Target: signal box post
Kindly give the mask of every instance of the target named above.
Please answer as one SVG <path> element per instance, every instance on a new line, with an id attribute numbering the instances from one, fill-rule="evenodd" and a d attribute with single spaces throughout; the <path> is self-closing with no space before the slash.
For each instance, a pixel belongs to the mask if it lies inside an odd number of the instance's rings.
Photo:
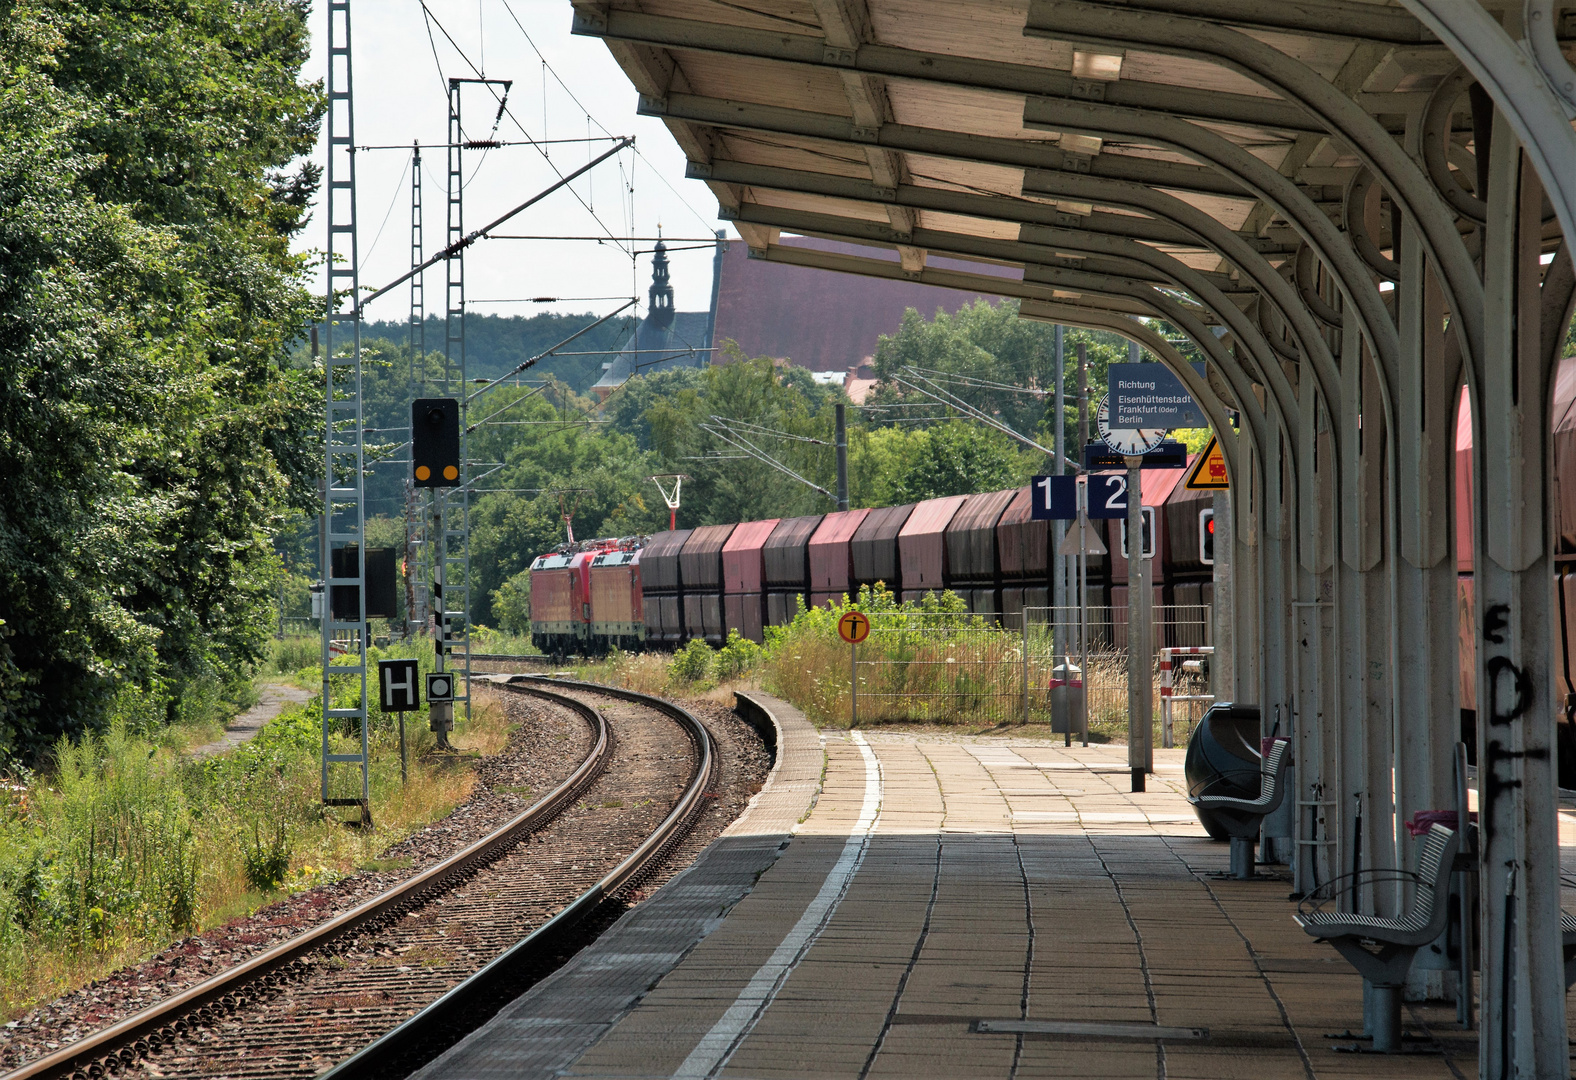
<path id="1" fill-rule="evenodd" d="M 449 398 L 424 398 L 412 402 L 412 462 L 414 487 L 440 490 L 459 485 L 461 473 L 460 411 L 458 399 Z M 434 558 L 435 638 L 435 673 L 445 672 L 449 634 L 447 605 L 443 598 L 447 538 L 439 501 L 435 498 L 432 505 L 433 523 L 432 534 L 438 545 Z M 429 727 L 436 735 L 439 748 L 449 750 L 448 732 L 453 730 L 453 692 L 434 698 L 429 688 Z"/>

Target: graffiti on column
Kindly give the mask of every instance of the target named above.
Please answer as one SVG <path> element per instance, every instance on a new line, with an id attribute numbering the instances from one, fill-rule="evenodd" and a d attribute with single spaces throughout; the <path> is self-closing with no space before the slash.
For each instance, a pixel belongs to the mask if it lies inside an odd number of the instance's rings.
<path id="1" fill-rule="evenodd" d="M 1487 708 L 1482 776 L 1481 826 L 1486 840 L 1491 841 L 1495 834 L 1495 811 L 1500 800 L 1522 785 L 1522 781 L 1510 775 L 1513 762 L 1520 759 L 1546 760 L 1549 756 L 1547 748 L 1515 751 L 1502 735 L 1527 713 L 1535 698 L 1534 681 L 1530 673 L 1507 656 L 1498 655 L 1487 658 L 1484 665 L 1485 697 Z M 1510 605 L 1497 604 L 1489 607 L 1484 616 L 1483 638 L 1486 644 L 1504 645 Z"/>

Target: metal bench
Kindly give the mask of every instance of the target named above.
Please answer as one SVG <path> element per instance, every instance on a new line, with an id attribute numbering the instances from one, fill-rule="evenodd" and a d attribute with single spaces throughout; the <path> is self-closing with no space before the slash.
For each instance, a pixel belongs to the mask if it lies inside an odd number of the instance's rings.
<path id="1" fill-rule="evenodd" d="M 1416 889 L 1412 903 L 1402 917 L 1392 918 L 1320 910 L 1305 898 L 1293 919 L 1309 934 L 1334 946 L 1363 975 L 1368 1026 L 1375 1052 L 1397 1053 L 1401 1044 L 1400 1012 L 1402 989 L 1417 950 L 1435 940 L 1445 928 L 1449 913 L 1449 879 L 1461 841 L 1459 832 L 1436 823 L 1420 845 L 1416 872 L 1371 869 L 1327 883 L 1333 898 L 1349 886 L 1355 877 L 1357 883 L 1402 879 L 1414 882 Z M 1570 927 L 1576 933 L 1576 919 Z"/>
<path id="2" fill-rule="evenodd" d="M 1232 877 L 1242 880 L 1254 879 L 1255 847 L 1263 818 L 1275 811 L 1284 799 L 1284 776 L 1290 753 L 1290 741 L 1283 738 L 1276 738 L 1261 762 L 1259 793 L 1254 799 L 1209 794 L 1210 787 L 1234 780 L 1228 773 L 1188 796 L 1190 803 L 1211 811 L 1230 838 L 1230 872 Z"/>

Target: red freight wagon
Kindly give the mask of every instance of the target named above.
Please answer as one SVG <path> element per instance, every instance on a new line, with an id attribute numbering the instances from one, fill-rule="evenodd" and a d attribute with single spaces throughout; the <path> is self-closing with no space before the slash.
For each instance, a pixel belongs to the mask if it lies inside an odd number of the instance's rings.
<path id="1" fill-rule="evenodd" d="M 593 638 L 602 637 L 606 643 L 626 649 L 638 648 L 646 637 L 646 622 L 644 614 L 641 575 L 641 550 L 624 550 L 599 551 L 592 557 L 589 571 L 591 604 L 590 631 Z"/>
<path id="2" fill-rule="evenodd" d="M 681 603 L 679 555 L 693 530 L 686 529 L 659 533 L 652 536 L 642 551 L 641 566 L 644 611 L 646 626 L 646 641 L 677 646 L 685 637 Z"/>
<path id="3" fill-rule="evenodd" d="M 968 500 L 969 496 L 952 496 L 923 501 L 917 504 L 897 535 L 903 587 L 901 600 L 920 600 L 926 592 L 943 590 L 947 585 L 945 531 L 958 509 Z"/>
<path id="4" fill-rule="evenodd" d="M 738 524 L 722 549 L 723 611 L 725 631 L 736 631 L 742 636 L 758 643 L 763 642 L 764 594 L 764 563 L 763 548 L 780 519 Z"/>
<path id="5" fill-rule="evenodd" d="M 808 542 L 823 519 L 821 514 L 781 520 L 765 544 L 763 551 L 765 584 L 767 589 L 767 620 L 769 625 L 785 625 L 792 621 L 797 609 L 798 598 L 806 594 L 809 581 L 808 558 Z"/>
<path id="6" fill-rule="evenodd" d="M 907 504 L 902 506 L 870 510 L 850 542 L 850 554 L 853 565 L 853 584 L 857 586 L 883 584 L 895 595 L 900 595 L 903 587 L 897 537 L 917 504 Z"/>
<path id="7" fill-rule="evenodd" d="M 999 519 L 1018 491 L 1014 489 L 971 495 L 957 511 L 945 530 L 948 570 L 953 589 L 968 601 L 970 612 L 995 617 L 1001 611 L 997 589 L 999 581 L 996 532 Z"/>
<path id="8" fill-rule="evenodd" d="M 1031 519 L 1032 491 L 1026 487 L 1016 490 L 998 522 L 996 533 L 999 569 L 1003 580 L 1002 614 L 1010 623 L 1020 617 L 1024 607 L 1047 607 L 1051 601 L 1050 593 L 1051 551 L 1049 521 Z"/>
<path id="9" fill-rule="evenodd" d="M 870 510 L 858 509 L 827 514 L 808 542 L 810 606 L 830 605 L 841 601 L 843 594 L 854 594 L 851 541 L 869 514 Z"/>
<path id="10" fill-rule="evenodd" d="M 685 621 L 689 637 L 703 637 L 711 643 L 720 645 L 724 639 L 721 597 L 722 573 L 722 549 L 736 526 L 729 524 L 696 528 L 683 547 L 679 558 Z"/>

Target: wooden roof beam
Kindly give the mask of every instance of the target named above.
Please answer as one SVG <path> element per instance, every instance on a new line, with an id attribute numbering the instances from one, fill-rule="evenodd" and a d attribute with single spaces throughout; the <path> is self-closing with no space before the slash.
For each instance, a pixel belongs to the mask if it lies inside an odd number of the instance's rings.
<path id="1" fill-rule="evenodd" d="M 1201 121 L 1226 123 L 1276 131 L 1326 133 L 1327 129 L 1305 110 L 1285 100 L 1125 79 L 1111 82 L 1076 78 L 1069 72 L 1030 65 L 957 56 L 869 43 L 853 48 L 836 48 L 822 37 L 743 28 L 721 23 L 690 20 L 617 9 L 577 6 L 573 28 L 577 34 L 683 52 L 708 53 L 986 90 L 1097 101 Z M 1383 119 L 1398 132 L 1404 130 L 1405 118 L 1386 114 Z"/>
<path id="2" fill-rule="evenodd" d="M 818 139 L 851 146 L 1032 169 L 1063 170 L 1181 191 L 1241 198 L 1253 197 L 1244 185 L 1214 168 L 1110 153 L 1087 155 L 1070 152 L 1046 141 L 1003 138 L 886 122 L 870 125 L 836 115 L 677 93 L 659 99 L 642 94 L 637 105 L 640 114 L 705 126 Z M 898 181 L 877 179 L 878 186 L 895 187 Z M 1309 196 L 1317 201 L 1327 193 L 1313 190 Z"/>

